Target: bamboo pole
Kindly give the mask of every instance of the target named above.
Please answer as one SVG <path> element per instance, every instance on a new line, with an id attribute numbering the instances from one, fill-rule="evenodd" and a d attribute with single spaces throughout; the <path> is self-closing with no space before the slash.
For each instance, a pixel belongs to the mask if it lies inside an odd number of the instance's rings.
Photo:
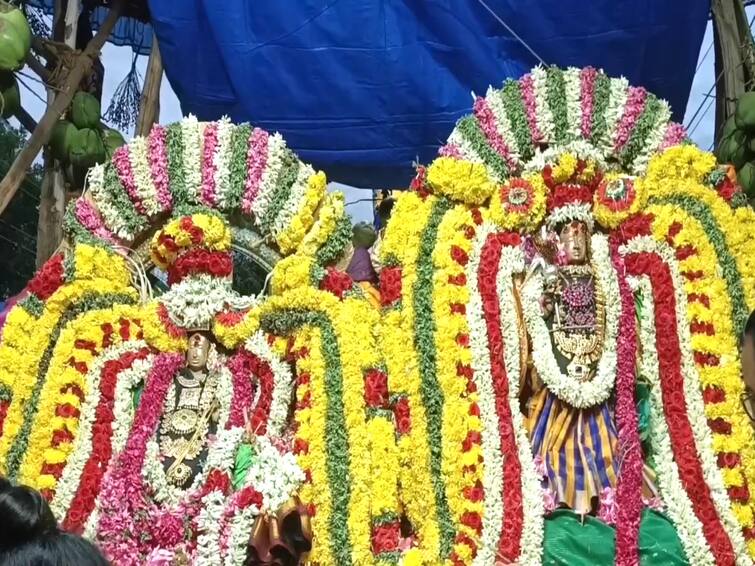
<path id="1" fill-rule="evenodd" d="M 153 35 L 152 46 L 150 54 L 140 102 L 139 114 L 136 127 L 135 135 L 140 136 L 144 136 L 148 135 L 154 123 L 159 122 L 160 102 L 160 91 L 163 74 L 163 65 L 156 35 Z"/>
<path id="2" fill-rule="evenodd" d="M 123 0 L 115 0 L 106 19 L 101 27 L 82 53 L 78 57 L 60 91 L 55 98 L 54 102 L 48 107 L 38 126 L 27 142 L 24 148 L 17 156 L 8 172 L 0 184 L 0 215 L 4 211 L 18 189 L 27 171 L 42 148 L 49 140 L 53 128 L 58 119 L 69 106 L 78 87 L 87 72 L 91 70 L 93 62 L 112 31 L 124 7 Z"/>

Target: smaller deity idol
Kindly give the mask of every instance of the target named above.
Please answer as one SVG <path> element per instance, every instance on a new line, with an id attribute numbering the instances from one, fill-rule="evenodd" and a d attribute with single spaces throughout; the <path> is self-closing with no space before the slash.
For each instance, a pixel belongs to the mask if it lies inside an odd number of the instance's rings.
<path id="1" fill-rule="evenodd" d="M 230 229 L 217 217 L 196 215 L 171 222 L 153 241 L 153 254 L 167 270 L 171 287 L 160 299 L 157 309 L 164 314 L 173 334 L 186 334 L 188 341 L 187 353 L 156 353 L 139 395 L 124 449 L 115 456 L 103 484 L 94 536 L 110 560 L 120 565 L 149 563 L 267 565 L 300 563 L 312 545 L 308 513 L 295 494 L 304 477 L 285 438 L 265 435 L 269 431 L 279 434 L 286 423 L 270 424 L 270 404 L 284 401 L 293 377 L 284 365 L 273 369 L 268 362 L 274 355 L 263 335 L 255 335 L 238 353 L 223 351 L 211 335 L 212 320 L 221 310 L 247 302 L 231 290 Z M 271 390 L 284 392 L 280 400 L 272 397 Z"/>

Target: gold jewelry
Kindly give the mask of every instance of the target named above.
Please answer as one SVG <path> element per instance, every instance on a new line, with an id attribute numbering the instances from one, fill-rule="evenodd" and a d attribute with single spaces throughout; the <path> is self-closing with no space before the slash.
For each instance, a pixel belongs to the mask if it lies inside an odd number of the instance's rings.
<path id="1" fill-rule="evenodd" d="M 178 373 L 177 380 L 180 385 L 185 388 L 195 388 L 201 386 L 205 380 L 205 376 L 201 375 L 198 377 L 189 371 L 190 373 L 190 378 L 182 374 L 184 373 Z"/>

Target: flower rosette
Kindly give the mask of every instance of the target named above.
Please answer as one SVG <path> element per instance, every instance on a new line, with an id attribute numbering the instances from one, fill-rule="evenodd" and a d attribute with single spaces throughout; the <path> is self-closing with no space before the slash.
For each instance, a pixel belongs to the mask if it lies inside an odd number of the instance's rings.
<path id="1" fill-rule="evenodd" d="M 229 252 L 231 244 L 231 231 L 226 222 L 219 216 L 207 213 L 199 213 L 172 220 L 162 229 L 153 236 L 151 247 L 151 257 L 158 267 L 165 269 L 173 265 L 179 257 L 186 253 L 201 249 L 210 252 Z"/>
<path id="2" fill-rule="evenodd" d="M 613 174 L 608 174 L 602 179 L 595 192 L 594 196 L 592 213 L 599 224 L 609 230 L 616 228 L 631 216 L 639 211 L 645 206 L 646 195 L 642 181 L 632 177 Z"/>
<path id="3" fill-rule="evenodd" d="M 491 219 L 503 230 L 531 232 L 538 228 L 543 219 L 545 212 L 547 189 L 541 175 L 536 174 L 523 177 L 509 179 L 496 191 L 491 199 L 490 208 Z"/>

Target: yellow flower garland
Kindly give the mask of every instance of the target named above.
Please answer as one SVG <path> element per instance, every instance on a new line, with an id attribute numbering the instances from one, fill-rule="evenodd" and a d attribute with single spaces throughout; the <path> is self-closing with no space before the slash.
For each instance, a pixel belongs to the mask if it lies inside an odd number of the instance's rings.
<path id="1" fill-rule="evenodd" d="M 436 194 L 443 195 L 460 202 L 479 205 L 486 201 L 495 190 L 495 186 L 491 181 L 484 165 L 461 159 L 450 157 L 438 157 L 427 169 L 427 182 Z"/>
<path id="2" fill-rule="evenodd" d="M 284 231 L 277 235 L 276 240 L 280 249 L 283 254 L 287 254 L 293 252 L 302 241 L 314 222 L 314 215 L 317 208 L 322 200 L 325 193 L 327 180 L 324 173 L 318 172 L 308 178 L 308 187 L 304 197 L 299 204 L 299 208 Z"/>
<path id="3" fill-rule="evenodd" d="M 152 259 L 157 266 L 164 269 L 174 261 L 179 252 L 167 247 L 161 240 L 161 236 L 170 236 L 175 245 L 179 248 L 187 248 L 196 245 L 193 241 L 193 236 L 191 231 L 185 229 L 183 225 L 183 218 L 177 218 L 170 221 L 163 229 L 156 232 L 153 236 L 150 248 Z M 190 215 L 191 223 L 202 232 L 201 247 L 211 251 L 228 251 L 231 246 L 232 237 L 230 228 L 222 217 L 203 213 Z"/>
<path id="4" fill-rule="evenodd" d="M 317 219 L 311 229 L 306 235 L 299 246 L 297 253 L 308 256 L 314 256 L 319 248 L 326 242 L 328 238 L 335 230 L 340 219 L 344 217 L 345 213 L 345 198 L 343 193 L 328 193 L 323 200 L 321 207 L 317 215 Z"/>

